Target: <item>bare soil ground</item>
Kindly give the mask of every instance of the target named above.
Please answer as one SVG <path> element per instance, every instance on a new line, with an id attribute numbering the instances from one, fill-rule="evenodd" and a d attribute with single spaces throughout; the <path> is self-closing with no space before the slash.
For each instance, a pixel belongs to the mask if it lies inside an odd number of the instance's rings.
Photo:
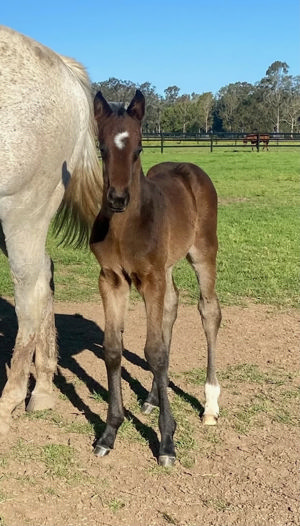
<path id="1" fill-rule="evenodd" d="M 272 307 L 250 304 L 246 307 L 223 307 L 223 320 L 218 342 L 218 372 L 222 390 L 220 400 L 221 414 L 217 428 L 204 428 L 199 417 L 204 400 L 203 379 L 206 362 L 206 347 L 199 315 L 195 306 L 181 305 L 174 329 L 170 367 L 170 398 L 178 426 L 175 436 L 178 456 L 175 467 L 171 470 L 158 467 L 156 459 L 158 440 L 157 414 L 148 416 L 141 414 L 139 401 L 144 399 L 151 384 L 151 376 L 144 361 L 145 315 L 142 303 L 134 304 L 128 313 L 122 374 L 124 401 L 127 417 L 118 435 L 115 450 L 103 459 L 94 457 L 92 446 L 96 434 L 100 433 L 105 421 L 107 406 L 107 383 L 102 351 L 103 315 L 101 306 L 93 304 L 59 304 L 55 305 L 60 353 L 59 369 L 55 379 L 57 402 L 55 410 L 29 415 L 22 406 L 14 412 L 11 431 L 0 447 L 0 526 L 93 526 L 97 525 L 160 526 L 171 524 L 183 526 L 283 526 L 300 525 L 298 479 L 300 439 L 299 426 L 299 393 L 297 382 L 299 359 L 299 323 L 297 311 L 280 311 Z M 0 300 L 0 338 L 1 388 L 5 379 L 4 362 L 9 361 L 16 331 L 16 321 L 11 301 Z"/>

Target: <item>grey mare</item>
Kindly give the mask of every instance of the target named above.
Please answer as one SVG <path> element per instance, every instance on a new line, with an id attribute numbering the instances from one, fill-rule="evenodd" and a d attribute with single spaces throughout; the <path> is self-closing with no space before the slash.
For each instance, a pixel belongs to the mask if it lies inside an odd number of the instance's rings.
<path id="1" fill-rule="evenodd" d="M 0 246 L 8 257 L 15 288 L 15 305 L 18 322 L 18 331 L 7 381 L 0 400 L 0 434 L 8 431 L 12 410 L 25 399 L 30 368 L 34 358 L 36 371 L 36 384 L 29 401 L 28 410 L 36 410 L 54 407 L 54 399 L 52 382 L 57 362 L 56 337 L 54 322 L 51 260 L 45 252 L 45 243 L 50 221 L 60 206 L 60 222 L 66 225 L 68 238 L 81 242 L 88 233 L 88 228 L 98 212 L 102 194 L 102 178 L 94 139 L 95 135 L 94 120 L 90 96 L 90 83 L 83 66 L 73 60 L 59 55 L 40 44 L 8 28 L 0 26 L 0 76 L 1 80 L 0 101 Z"/>

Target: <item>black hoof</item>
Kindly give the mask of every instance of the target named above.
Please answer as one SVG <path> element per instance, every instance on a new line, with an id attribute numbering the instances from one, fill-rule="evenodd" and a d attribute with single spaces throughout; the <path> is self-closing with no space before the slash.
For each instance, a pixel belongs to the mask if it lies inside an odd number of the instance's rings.
<path id="1" fill-rule="evenodd" d="M 148 402 L 144 402 L 144 403 L 141 410 L 142 410 L 142 413 L 147 415 L 151 414 L 151 413 L 156 406 Z"/>
<path id="2" fill-rule="evenodd" d="M 164 455 L 160 455 L 158 461 L 159 465 L 163 467 L 173 467 L 173 466 L 175 462 L 175 456 Z"/>
<path id="3" fill-rule="evenodd" d="M 111 450 L 111 449 L 106 447 L 102 445 L 96 445 L 94 448 L 94 452 L 95 456 L 99 457 L 103 457 L 109 454 Z"/>

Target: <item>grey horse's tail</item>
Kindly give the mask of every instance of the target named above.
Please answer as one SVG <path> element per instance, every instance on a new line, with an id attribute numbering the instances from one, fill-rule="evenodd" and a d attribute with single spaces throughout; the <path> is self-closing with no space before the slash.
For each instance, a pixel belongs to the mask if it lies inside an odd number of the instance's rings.
<path id="1" fill-rule="evenodd" d="M 102 174 L 95 142 L 96 131 L 91 98 L 90 82 L 87 74 L 83 66 L 72 59 L 61 56 L 63 61 L 76 77 L 80 83 L 88 100 L 90 116 L 89 117 L 89 127 L 87 131 L 81 154 L 70 178 L 66 173 L 66 188 L 63 200 L 57 212 L 54 222 L 54 228 L 55 234 L 62 233 L 62 244 L 74 244 L 76 247 L 84 245 L 89 241 L 89 236 L 91 228 L 100 208 L 102 199 L 103 183 Z"/>

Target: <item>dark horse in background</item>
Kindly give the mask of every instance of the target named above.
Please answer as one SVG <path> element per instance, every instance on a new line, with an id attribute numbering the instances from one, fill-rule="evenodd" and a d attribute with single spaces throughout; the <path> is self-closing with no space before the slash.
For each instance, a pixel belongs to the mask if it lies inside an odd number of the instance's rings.
<path id="1" fill-rule="evenodd" d="M 141 123 L 144 115 L 145 99 L 138 89 L 127 110 L 110 106 L 99 91 L 94 100 L 95 115 L 98 125 L 98 137 L 102 157 L 104 185 L 102 206 L 93 228 L 91 239 L 91 248 L 101 266 L 99 285 L 105 313 L 105 330 L 104 347 L 110 397 L 106 427 L 102 437 L 96 442 L 95 455 L 103 456 L 113 449 L 117 431 L 124 418 L 121 388 L 121 359 L 123 346 L 122 337 L 130 287 L 133 282 L 145 302 L 147 318 L 147 334 L 145 348 L 145 355 L 153 375 L 152 388 L 143 406 L 144 413 L 150 413 L 154 406 L 159 406 L 159 426 L 161 437 L 158 463 L 163 466 L 171 466 L 175 460 L 174 435 L 176 424 L 171 412 L 167 394 L 169 354 L 173 324 L 177 316 L 178 294 L 172 275 L 172 267 L 181 257 L 186 257 L 196 273 L 200 289 L 199 307 L 208 347 L 207 377 L 205 385 L 206 400 L 203 421 L 206 425 L 216 425 L 219 413 L 218 400 L 220 389 L 216 376 L 215 363 L 215 351 L 217 334 L 221 319 L 221 313 L 217 296 L 215 291 L 217 243 L 217 196 L 214 186 L 207 174 L 197 166 L 189 163 L 161 163 L 151 168 L 145 178 L 141 165 Z"/>
<path id="2" fill-rule="evenodd" d="M 255 146 L 258 150 L 258 147 L 259 143 L 263 142 L 263 149 L 267 149 L 268 151 L 268 146 L 270 139 L 270 135 L 266 134 L 263 134 L 253 133 L 251 134 L 247 134 L 243 139 L 243 143 L 246 144 L 248 143 L 246 142 L 250 142 L 252 147 L 252 152 Z"/>

